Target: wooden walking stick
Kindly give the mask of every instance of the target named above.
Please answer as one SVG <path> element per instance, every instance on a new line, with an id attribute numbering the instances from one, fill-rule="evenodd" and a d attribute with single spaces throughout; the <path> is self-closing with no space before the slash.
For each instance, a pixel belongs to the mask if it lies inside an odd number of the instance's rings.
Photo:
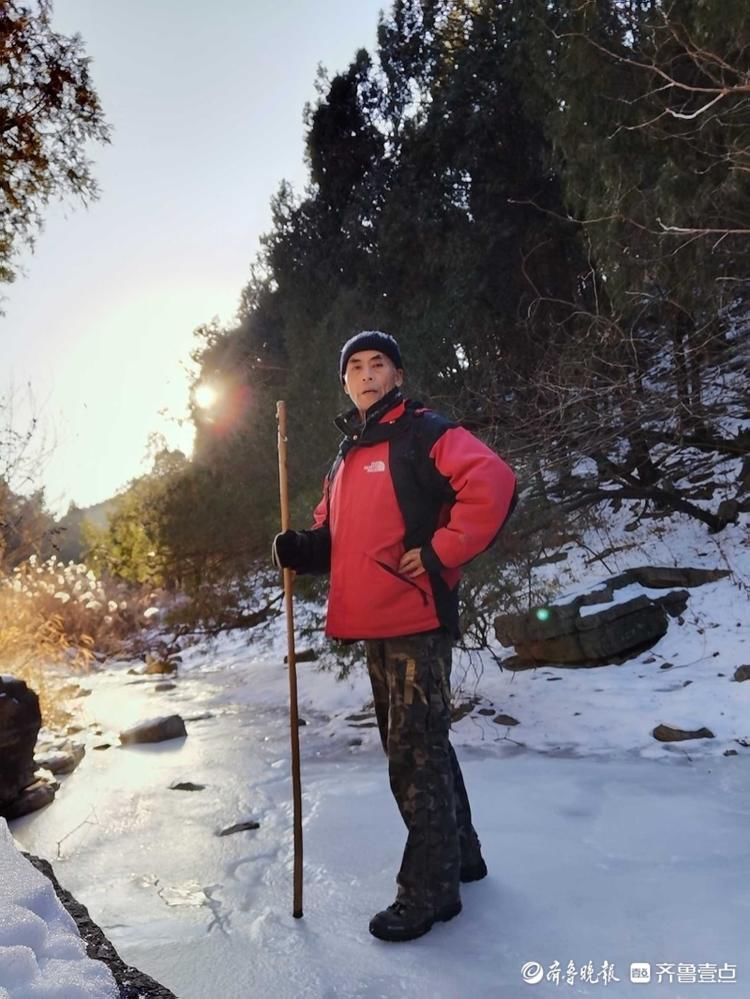
<path id="1" fill-rule="evenodd" d="M 293 607 L 293 571 L 284 567 L 283 577 L 287 627 L 290 706 L 291 751 L 293 798 L 294 863 L 293 874 L 294 893 L 292 914 L 295 919 L 303 916 L 302 902 L 303 851 L 302 832 L 302 810 L 301 791 L 296 661 Z M 288 496 L 286 407 L 284 401 L 278 401 L 276 408 L 278 431 L 278 451 L 281 523 L 282 532 L 289 528 L 289 509 Z"/>

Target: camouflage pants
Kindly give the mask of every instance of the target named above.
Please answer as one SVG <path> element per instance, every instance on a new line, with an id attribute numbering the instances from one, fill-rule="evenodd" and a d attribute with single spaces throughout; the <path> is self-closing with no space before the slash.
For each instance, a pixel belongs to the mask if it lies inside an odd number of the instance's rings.
<path id="1" fill-rule="evenodd" d="M 469 803 L 461 771 L 449 739 L 451 647 L 451 637 L 441 630 L 427 633 L 382 640 L 370 640 L 365 643 L 367 660 L 380 736 L 388 761 L 390 786 L 409 834 L 397 878 L 398 898 L 436 908 L 455 901 L 459 894 L 459 877 L 461 865 L 476 863 L 480 856 L 480 844 L 472 824 Z"/>

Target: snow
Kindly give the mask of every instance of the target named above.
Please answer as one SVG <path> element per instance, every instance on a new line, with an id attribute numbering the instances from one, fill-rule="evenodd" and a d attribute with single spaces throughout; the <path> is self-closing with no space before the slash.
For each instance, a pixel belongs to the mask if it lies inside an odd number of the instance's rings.
<path id="1" fill-rule="evenodd" d="M 109 969 L 103 963 L 88 958 L 74 921 L 58 900 L 51 882 L 31 865 L 17 850 L 4 819 L 0 818 L 0 999 L 115 999 L 119 994 Z"/>
<path id="2" fill-rule="evenodd" d="M 500 670 L 488 653 L 455 656 L 454 686 L 478 700 L 473 711 L 454 725 L 454 739 L 490 873 L 488 879 L 462 887 L 463 913 L 413 943 L 394 945 L 372 939 L 366 928 L 371 914 L 391 902 L 405 833 L 390 793 L 377 731 L 366 712 L 370 686 L 361 664 L 343 681 L 312 663 L 299 663 L 305 867 L 303 920 L 292 918 L 292 825 L 284 619 L 250 636 L 226 635 L 213 646 L 186 649 L 175 690 L 156 693 L 150 680 L 126 675 L 127 664 L 86 678 L 93 694 L 78 705 L 83 724 L 97 724 L 104 734 L 88 736 L 87 754 L 48 809 L 16 821 L 12 831 L 26 848 L 53 861 L 60 881 L 85 904 L 126 960 L 187 999 L 273 995 L 276 999 L 515 998 L 528 993 L 521 974 L 543 976 L 528 994 L 633 997 L 630 964 L 651 963 L 651 992 L 660 984 L 672 999 L 701 999 L 730 987 L 735 997 L 750 998 L 750 963 L 745 956 L 750 887 L 745 876 L 750 793 L 750 683 L 733 682 L 734 669 L 750 660 L 748 519 L 714 537 L 687 517 L 623 528 L 632 515 L 624 509 L 586 535 L 586 547 L 569 549 L 568 562 L 543 565 L 534 572 L 537 591 L 552 583 L 563 596 L 595 587 L 608 575 L 642 564 L 732 568 L 727 579 L 691 589 L 683 625 L 670 618 L 668 633 L 649 651 L 621 665 L 579 669 Z M 117 733 L 145 717 L 176 711 L 186 719 L 188 738 L 152 745 L 117 748 Z M 657 724 L 710 728 L 716 738 L 659 744 L 650 733 Z M 260 828 L 219 838 L 219 830 L 242 820 L 257 820 Z M 206 784 L 204 791 L 169 790 L 175 780 Z M 493 712 L 511 714 L 519 725 L 496 725 Z M 297 623 L 307 621 L 311 610 L 299 603 Z"/>

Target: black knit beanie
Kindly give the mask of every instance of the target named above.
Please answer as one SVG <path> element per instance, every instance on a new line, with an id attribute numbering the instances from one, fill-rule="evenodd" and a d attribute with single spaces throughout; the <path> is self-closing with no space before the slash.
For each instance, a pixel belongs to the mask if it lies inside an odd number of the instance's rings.
<path id="1" fill-rule="evenodd" d="M 344 345 L 341 351 L 339 367 L 341 381 L 343 382 L 347 364 L 351 356 L 360 351 L 371 350 L 380 352 L 388 357 L 393 362 L 397 369 L 403 368 L 399 347 L 395 338 L 388 334 L 380 331 L 362 331 L 349 339 Z"/>

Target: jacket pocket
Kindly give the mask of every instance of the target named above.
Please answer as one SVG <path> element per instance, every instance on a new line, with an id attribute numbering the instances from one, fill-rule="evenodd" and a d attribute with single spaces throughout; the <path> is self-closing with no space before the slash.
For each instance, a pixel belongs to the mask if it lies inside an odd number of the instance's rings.
<path id="1" fill-rule="evenodd" d="M 400 581 L 412 587 L 419 592 L 424 606 L 427 607 L 429 604 L 429 599 L 427 594 L 418 583 L 411 578 L 399 572 L 380 559 L 373 558 L 373 561 L 382 569 Z"/>

